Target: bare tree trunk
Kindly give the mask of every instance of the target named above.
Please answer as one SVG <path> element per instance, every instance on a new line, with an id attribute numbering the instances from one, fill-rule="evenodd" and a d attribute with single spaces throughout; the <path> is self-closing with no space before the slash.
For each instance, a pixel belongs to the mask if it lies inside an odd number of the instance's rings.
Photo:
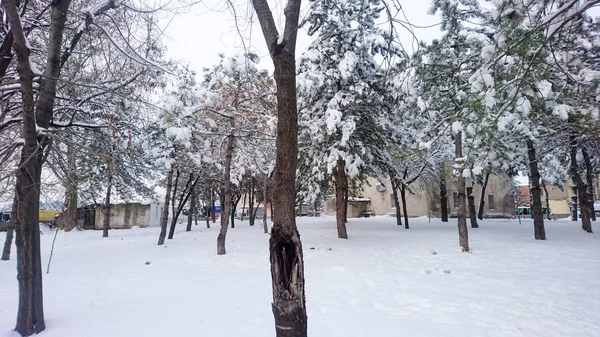
<path id="1" fill-rule="evenodd" d="M 409 229 L 410 227 L 409 228 L 408 212 L 406 198 L 406 188 L 405 184 L 402 183 L 400 188 L 402 204 L 403 209 L 404 221 L 405 229 Z"/>
<path id="2" fill-rule="evenodd" d="M 544 191 L 545 199 L 547 208 L 546 215 L 547 213 L 547 218 L 550 222 L 551 218 L 551 211 L 549 202 L 549 198 L 548 191 L 546 186 L 546 182 L 542 180 L 542 184 L 541 185 Z"/>
<path id="3" fill-rule="evenodd" d="M 226 151 L 225 165 L 223 179 L 223 198 L 224 202 L 221 206 L 221 225 L 219 234 L 217 238 L 217 254 L 222 255 L 226 254 L 225 244 L 229 218 L 229 214 L 231 206 L 231 177 L 230 179 L 231 165 L 233 152 L 235 139 L 232 133 L 228 137 L 228 143 Z"/>
<path id="4" fill-rule="evenodd" d="M 457 178 L 457 185 L 458 207 L 457 214 L 458 220 L 459 242 L 463 252 L 469 252 L 468 233 L 466 221 L 467 213 L 466 197 L 465 193 L 466 189 L 466 181 L 463 175 L 461 170 Z M 458 160 L 458 158 L 463 158 L 462 149 L 462 132 L 458 132 L 455 136 L 455 156 Z M 464 162 L 456 163 L 461 165 L 464 169 Z"/>
<path id="5" fill-rule="evenodd" d="M 444 222 L 448 222 L 448 204 L 447 187 L 446 180 L 442 172 L 442 176 L 440 178 L 440 197 L 441 217 L 441 221 Z"/>
<path id="6" fill-rule="evenodd" d="M 577 195 L 580 207 L 581 218 L 582 224 L 582 229 L 589 233 L 593 233 L 592 229 L 589 213 L 586 209 L 587 202 L 587 189 L 582 179 L 580 174 L 576 156 L 577 150 L 577 144 L 574 136 L 572 135 L 570 138 L 570 149 L 571 171 L 572 179 L 577 191 Z"/>
<path id="7" fill-rule="evenodd" d="M 40 182 L 45 150 L 50 145 L 50 138 L 42 134 L 38 135 L 38 128 L 48 128 L 53 115 L 53 107 L 56 91 L 56 83 L 59 76 L 59 60 L 64 29 L 70 0 L 61 1 L 52 6 L 50 30 L 46 41 L 47 45 L 46 66 L 40 86 L 37 105 L 34 110 L 33 76 L 30 60 L 30 49 L 26 40 L 15 0 L 5 0 L 1 2 L 4 10 L 4 18 L 10 26 L 13 42 L 12 46 L 17 57 L 17 67 L 21 89 L 21 102 L 22 129 L 21 136 L 24 140 L 21 152 L 20 162 L 16 174 L 16 202 L 13 206 L 12 216 L 16 230 L 17 264 L 19 292 L 19 301 L 17 319 L 15 330 L 23 336 L 28 336 L 45 330 L 43 306 L 43 292 L 40 250 L 39 215 Z"/>
<path id="8" fill-rule="evenodd" d="M 159 236 L 158 245 L 163 245 L 166 237 L 167 228 L 169 211 L 171 196 L 171 192 L 173 180 L 173 174 L 175 169 L 171 168 L 168 173 L 167 178 L 167 183 L 163 209 L 161 217 L 161 228 Z M 179 170 L 176 175 L 179 176 Z"/>
<path id="9" fill-rule="evenodd" d="M 239 201 L 241 200 L 241 195 L 237 194 L 234 197 L 232 194 L 232 205 L 230 214 L 231 222 L 231 228 L 235 228 L 235 215 Z"/>
<path id="10" fill-rule="evenodd" d="M 540 179 L 540 174 L 538 168 L 537 156 L 533 141 L 528 139 L 526 142 L 528 152 L 529 166 L 531 182 L 532 214 L 533 212 L 534 226 L 534 236 L 536 240 L 546 240 L 541 198 Z"/>
<path id="11" fill-rule="evenodd" d="M 188 213 L 188 215 L 186 231 L 191 231 L 194 215 L 194 211 L 196 207 L 196 193 L 195 188 L 192 188 L 190 192 L 191 193 L 190 202 Z"/>
<path id="12" fill-rule="evenodd" d="M 11 217 L 9 221 L 9 225 L 8 226 L 2 255 L 1 260 L 6 260 L 6 261 L 10 260 L 10 256 L 12 244 L 14 237 L 14 219 Z M 17 203 L 16 196 L 16 194 L 13 199 L 13 209 Z"/>
<path id="13" fill-rule="evenodd" d="M 284 10 L 286 21 L 280 39 L 272 13 L 266 0 L 252 0 L 253 6 L 257 14 L 275 68 L 274 75 L 276 84 L 277 110 L 276 162 L 274 176 L 275 181 L 274 198 L 276 213 L 269 243 L 273 296 L 272 308 L 275 321 L 276 337 L 307 337 L 307 322 L 305 292 L 304 265 L 302 245 L 295 221 L 296 182 L 298 125 L 297 116 L 297 98 L 295 52 L 301 0 L 289 0 Z"/>
<path id="14" fill-rule="evenodd" d="M 254 226 L 254 221 L 255 221 L 254 217 L 255 201 L 255 179 L 252 175 L 250 182 L 249 189 L 249 215 L 248 213 L 249 220 L 249 224 L 250 226 Z"/>
<path id="15" fill-rule="evenodd" d="M 336 220 L 337 224 L 338 238 L 347 239 L 348 237 L 345 222 L 345 198 L 347 186 L 346 188 L 345 183 L 345 163 L 343 159 L 339 158 L 337 161 L 337 166 L 335 170 L 335 177 L 336 199 Z"/>
<path id="16" fill-rule="evenodd" d="M 477 218 L 476 214 L 474 201 L 475 197 L 473 193 L 473 188 L 474 187 L 471 186 L 467 187 L 467 192 L 468 202 L 469 212 L 471 227 L 474 228 L 478 228 Z"/>
<path id="17" fill-rule="evenodd" d="M 267 200 L 268 179 L 268 175 L 265 171 L 263 181 L 263 195 L 264 207 L 263 218 L 263 222 L 264 234 L 268 234 L 267 212 L 267 206 L 266 208 Z"/>
<path id="18" fill-rule="evenodd" d="M 390 178 L 393 195 L 393 199 L 396 211 L 395 210 L 396 216 L 396 221 L 398 226 L 402 226 L 401 213 L 400 206 L 398 198 L 397 187 L 393 176 L 391 175 L 390 174 Z"/>
<path id="19" fill-rule="evenodd" d="M 188 201 L 197 183 L 199 176 L 197 176 L 195 180 L 193 174 L 190 174 L 184 188 L 181 192 L 178 203 L 175 203 L 176 198 L 177 186 L 178 178 L 176 181 L 175 188 L 173 192 L 173 202 L 172 206 L 173 212 L 170 229 L 169 230 L 168 239 L 173 239 L 178 219 L 185 205 Z"/>
<path id="20" fill-rule="evenodd" d="M 210 209 L 210 200 L 207 204 L 206 208 L 204 212 L 206 222 L 206 226 L 209 230 L 210 228 L 210 214 L 212 213 Z"/>
<path id="21" fill-rule="evenodd" d="M 112 186 L 112 176 L 113 175 L 109 174 L 108 181 L 108 185 L 106 195 L 105 204 L 103 212 L 103 237 L 108 237 L 109 228 L 110 228 L 111 206 L 110 202 Z"/>
<path id="22" fill-rule="evenodd" d="M 212 223 L 216 223 L 216 214 L 215 201 L 215 197 L 214 186 L 211 190 L 211 207 L 210 211 L 211 215 Z"/>
<path id="23" fill-rule="evenodd" d="M 244 189 L 243 192 L 243 202 L 242 209 L 241 220 L 243 223 L 244 218 L 244 214 L 246 209 L 246 201 L 247 189 Z M 243 184 L 242 182 L 242 186 L 243 188 Z"/>
<path id="24" fill-rule="evenodd" d="M 176 200 L 178 189 L 179 180 L 181 172 L 177 168 L 173 189 L 171 195 L 171 223 L 169 227 L 169 233 L 167 237 L 168 239 L 172 239 L 174 234 L 174 231 L 176 223 Z"/>
<path id="25" fill-rule="evenodd" d="M 482 186 L 481 187 L 481 191 L 479 207 L 478 212 L 478 219 L 483 220 L 484 213 L 485 207 L 485 194 L 489 180 L 490 172 L 488 171 L 485 176 L 484 182 Z"/>
<path id="26" fill-rule="evenodd" d="M 592 166 L 589 155 L 585 146 L 582 146 L 582 153 L 586 170 L 586 176 L 587 184 L 586 182 L 587 192 L 587 201 L 588 199 L 587 208 L 591 221 L 596 221 L 596 218 L 594 206 L 594 193 L 593 180 L 594 180 L 593 176 L 594 174 Z"/>
<path id="27" fill-rule="evenodd" d="M 66 197 L 65 208 L 61 217 L 65 231 L 70 231 L 77 226 L 77 206 L 78 196 L 77 192 L 78 188 L 76 170 L 76 152 L 73 144 L 70 140 L 66 142 L 67 150 L 67 161 L 69 172 L 67 173 L 66 190 Z"/>

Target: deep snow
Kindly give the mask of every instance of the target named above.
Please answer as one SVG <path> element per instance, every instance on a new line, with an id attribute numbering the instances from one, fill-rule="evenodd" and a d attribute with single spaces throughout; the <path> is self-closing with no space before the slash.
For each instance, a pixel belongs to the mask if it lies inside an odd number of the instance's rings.
<path id="1" fill-rule="evenodd" d="M 455 220 L 443 225 L 439 220 L 411 219 L 411 230 L 400 229 L 393 218 L 350 219 L 348 226 L 349 240 L 336 239 L 335 218 L 299 218 L 299 228 L 304 246 L 309 337 L 382 336 L 485 336 L 600 337 L 600 242 L 598 235 L 582 232 L 579 224 L 568 221 L 554 221 L 546 224 L 548 242 L 534 241 L 531 221 L 484 220 L 479 229 L 469 229 L 471 253 L 460 253 Z M 168 240 L 163 247 L 157 246 L 158 229 L 110 230 L 110 238 L 101 238 L 101 231 L 59 232 L 50 273 L 44 275 L 45 309 L 47 328 L 42 337 L 171 336 L 274 336 L 273 320 L 270 308 L 271 296 L 270 271 L 268 261 L 268 238 L 259 226 L 251 227 L 238 221 L 235 229 L 228 229 L 227 256 L 216 256 L 217 223 L 207 230 L 203 222 L 186 234 L 184 225 L 179 226 L 174 240 Z M 0 262 L 0 336 L 12 336 L 17 306 L 17 283 L 13 248 L 13 260 Z M 53 234 L 46 230 L 42 236 L 43 262 L 45 270 Z"/>

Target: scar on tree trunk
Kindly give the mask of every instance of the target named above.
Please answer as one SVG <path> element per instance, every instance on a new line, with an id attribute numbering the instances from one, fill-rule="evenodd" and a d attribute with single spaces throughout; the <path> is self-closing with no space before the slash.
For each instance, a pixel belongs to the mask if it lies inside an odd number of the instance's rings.
<path id="1" fill-rule="evenodd" d="M 538 167 L 537 156 L 535 148 L 532 140 L 527 140 L 526 142 L 528 153 L 531 187 L 532 210 L 534 222 L 534 238 L 537 240 L 546 240 L 541 198 L 540 179 L 540 175 Z"/>

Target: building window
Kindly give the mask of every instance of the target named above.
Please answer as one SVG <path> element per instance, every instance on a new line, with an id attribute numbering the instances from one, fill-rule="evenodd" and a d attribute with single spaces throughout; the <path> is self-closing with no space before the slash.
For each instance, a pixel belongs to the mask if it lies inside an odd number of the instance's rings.
<path id="1" fill-rule="evenodd" d="M 488 208 L 491 209 L 495 209 L 494 198 L 494 196 L 492 195 L 488 195 Z"/>
<path id="2" fill-rule="evenodd" d="M 453 199 L 454 209 L 458 209 L 459 203 L 458 199 L 458 195 L 455 191 L 453 194 Z"/>

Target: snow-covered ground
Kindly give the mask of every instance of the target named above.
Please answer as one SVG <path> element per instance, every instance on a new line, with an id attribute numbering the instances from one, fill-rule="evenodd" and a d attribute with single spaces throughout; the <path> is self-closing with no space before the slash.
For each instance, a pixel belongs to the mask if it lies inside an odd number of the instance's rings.
<path id="1" fill-rule="evenodd" d="M 600 242 L 598 234 L 585 234 L 577 223 L 558 221 L 546 223 L 548 242 L 534 241 L 531 221 L 482 221 L 481 228 L 468 230 L 473 253 L 460 253 L 455 220 L 443 225 L 439 220 L 411 219 L 411 230 L 396 227 L 394 218 L 350 219 L 348 226 L 349 240 L 336 239 L 335 218 L 299 218 L 299 228 L 304 246 L 306 271 L 306 292 L 310 337 L 385 336 L 485 336 L 600 337 Z M 42 337 L 170 336 L 274 336 L 271 308 L 271 291 L 267 237 L 258 226 L 252 227 L 238 221 L 236 228 L 228 231 L 227 256 L 216 256 L 217 225 L 209 230 L 200 225 L 187 234 L 181 224 L 174 238 L 161 247 L 157 246 L 158 228 L 123 230 L 111 230 L 109 239 L 102 239 L 100 231 L 59 232 L 50 273 L 44 275 L 45 309 L 47 328 Z M 0 261 L 0 336 L 12 336 L 17 304 L 15 258 L 8 262 Z M 45 270 L 53 234 L 46 230 L 42 236 L 43 261 Z M 600 231 L 600 223 L 595 222 L 595 229 Z"/>

